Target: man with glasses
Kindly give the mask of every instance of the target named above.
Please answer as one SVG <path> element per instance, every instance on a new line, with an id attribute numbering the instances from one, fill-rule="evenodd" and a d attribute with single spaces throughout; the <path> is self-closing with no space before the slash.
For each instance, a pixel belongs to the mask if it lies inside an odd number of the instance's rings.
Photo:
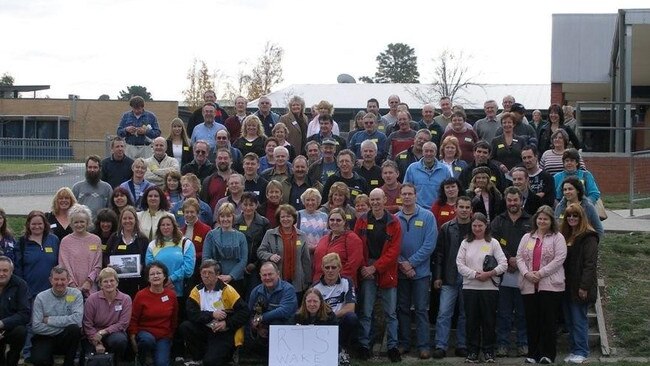
<path id="1" fill-rule="evenodd" d="M 259 97 L 258 104 L 258 109 L 255 113 L 259 118 L 263 125 L 266 136 L 272 136 L 272 130 L 276 123 L 277 124 L 280 118 L 280 115 L 270 110 L 272 106 L 271 101 L 268 97 Z"/>
<path id="2" fill-rule="evenodd" d="M 196 126 L 193 131 L 191 137 L 191 142 L 193 146 L 198 140 L 202 140 L 207 141 L 212 151 L 216 148 L 216 141 L 215 136 L 218 131 L 226 129 L 224 125 L 215 121 L 216 107 L 211 103 L 206 103 L 203 107 L 203 112 L 204 122 Z"/>
<path id="3" fill-rule="evenodd" d="M 183 166 L 181 170 L 181 174 L 184 175 L 190 173 L 195 174 L 201 181 L 213 173 L 216 168 L 214 164 L 209 161 L 208 156 L 210 148 L 208 143 L 203 140 L 198 140 L 194 145 L 193 151 L 194 159 L 190 162 Z"/>
<path id="4" fill-rule="evenodd" d="M 351 140 L 349 148 L 354 152 L 357 158 L 361 158 L 361 143 L 366 140 L 372 140 L 377 145 L 378 149 L 377 158 L 378 162 L 383 162 L 387 155 L 386 148 L 386 144 L 387 138 L 385 134 L 377 130 L 376 116 L 371 113 L 367 113 L 363 118 L 364 130 L 357 132 Z"/>

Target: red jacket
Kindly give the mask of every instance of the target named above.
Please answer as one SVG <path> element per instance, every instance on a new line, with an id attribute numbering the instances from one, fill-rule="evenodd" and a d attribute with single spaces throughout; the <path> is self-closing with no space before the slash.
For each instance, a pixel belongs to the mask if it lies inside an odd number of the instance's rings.
<path id="1" fill-rule="evenodd" d="M 400 253 L 401 241 L 402 237 L 401 232 L 401 225 L 395 216 L 385 211 L 388 216 L 386 228 L 387 239 L 383 247 L 380 258 L 376 260 L 373 264 L 377 271 L 377 283 L 380 288 L 393 288 L 397 286 L 398 280 L 397 276 L 398 264 L 398 258 Z M 367 266 L 369 255 L 367 241 L 367 230 L 368 222 L 367 215 L 372 213 L 369 212 L 358 219 L 355 224 L 354 231 L 361 239 L 363 243 L 364 259 L 364 265 Z"/>
<path id="2" fill-rule="evenodd" d="M 363 245 L 362 240 L 353 232 L 348 230 L 330 243 L 331 234 L 327 234 L 321 238 L 315 249 L 313 259 L 313 274 L 312 279 L 315 284 L 318 281 L 323 273 L 322 268 L 322 259 L 326 254 L 333 253 L 337 253 L 341 260 L 342 265 L 341 276 L 350 277 L 353 281 L 356 288 L 358 285 L 357 276 L 359 268 L 365 263 Z"/>
<path id="3" fill-rule="evenodd" d="M 188 238 L 193 243 L 195 247 L 196 258 L 197 268 L 202 261 L 202 249 L 205 238 L 211 229 L 208 225 L 204 223 L 199 220 L 194 224 L 193 238 Z M 181 230 L 184 235 L 186 233 L 187 225 L 184 225 Z"/>

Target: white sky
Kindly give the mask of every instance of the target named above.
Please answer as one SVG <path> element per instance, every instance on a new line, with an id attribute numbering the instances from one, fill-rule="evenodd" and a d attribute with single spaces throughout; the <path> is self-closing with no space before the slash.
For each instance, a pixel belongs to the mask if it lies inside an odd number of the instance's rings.
<path id="1" fill-rule="evenodd" d="M 375 57 L 390 43 L 403 42 L 415 48 L 422 82 L 432 81 L 432 58 L 446 48 L 472 55 L 472 69 L 480 75 L 477 81 L 487 83 L 549 83 L 552 13 L 616 13 L 619 8 L 647 8 L 647 1 L 635 0 L 578 1 L 574 0 L 498 1 L 331 0 L 327 1 L 291 0 L 183 0 L 2 0 L 0 4 L 0 22 L 2 26 L 0 74 L 7 72 L 14 76 L 16 85 L 49 84 L 52 89 L 36 94 L 40 97 L 67 98 L 67 94 L 78 94 L 81 98 L 96 99 L 102 94 L 109 94 L 113 100 L 128 85 L 145 85 L 155 100 L 182 100 L 182 90 L 187 87 L 186 75 L 194 58 L 205 60 L 211 72 L 218 69 L 226 75 L 235 77 L 243 59 L 252 64 L 261 53 L 267 40 L 277 43 L 284 48 L 284 81 L 278 88 L 292 84 L 336 83 L 337 74 L 348 73 L 355 77 L 374 74 L 376 67 Z"/>

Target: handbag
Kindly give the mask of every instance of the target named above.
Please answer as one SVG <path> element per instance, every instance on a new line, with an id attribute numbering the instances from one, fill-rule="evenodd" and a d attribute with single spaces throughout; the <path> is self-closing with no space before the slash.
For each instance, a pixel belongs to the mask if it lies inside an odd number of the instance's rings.
<path id="1" fill-rule="evenodd" d="M 603 221 L 607 219 L 608 217 L 603 202 L 601 198 L 599 198 L 595 203 L 594 205 L 601 221 Z"/>
<path id="2" fill-rule="evenodd" d="M 90 353 L 86 355 L 85 366 L 114 366 L 114 355 L 111 353 L 105 353 L 101 354 Z"/>
<path id="3" fill-rule="evenodd" d="M 494 270 L 498 265 L 498 262 L 495 256 L 491 255 L 487 255 L 486 254 L 483 262 L 483 272 L 486 272 Z M 494 277 L 490 278 L 495 287 L 499 288 L 499 284 L 495 281 Z"/>

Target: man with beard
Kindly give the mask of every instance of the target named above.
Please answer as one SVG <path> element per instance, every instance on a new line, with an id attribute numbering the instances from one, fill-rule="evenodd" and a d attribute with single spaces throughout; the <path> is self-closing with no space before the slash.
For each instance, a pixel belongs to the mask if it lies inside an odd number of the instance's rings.
<path id="1" fill-rule="evenodd" d="M 315 188 L 320 192 L 324 186 L 320 182 L 311 180 L 307 175 L 307 160 L 304 156 L 300 155 L 294 158 L 292 169 L 293 167 L 293 173 L 290 179 L 283 181 L 283 193 L 282 202 L 286 202 L 294 207 L 298 211 L 305 208 L 301 199 L 302 194 L 309 188 Z"/>
<path id="2" fill-rule="evenodd" d="M 542 199 L 530 190 L 530 186 L 529 177 L 527 171 L 524 167 L 516 167 L 511 170 L 511 175 L 513 183 L 513 186 L 519 190 L 522 196 L 522 202 L 523 210 L 530 215 L 534 215 L 539 207 L 545 204 Z"/>
<path id="3" fill-rule="evenodd" d="M 217 168 L 213 173 L 202 181 L 201 196 L 201 200 L 209 204 L 209 207 L 213 208 L 221 198 L 225 197 L 228 179 L 233 172 L 231 168 L 232 162 L 231 152 L 226 149 L 219 149 L 217 152 L 216 162 Z"/>
<path id="4" fill-rule="evenodd" d="M 432 140 L 432 133 L 427 129 L 420 129 L 416 134 L 413 146 L 399 153 L 395 157 L 395 162 L 397 163 L 399 171 L 399 181 L 402 182 L 406 172 L 407 168 L 413 163 L 420 160 L 424 154 L 422 150 L 424 143 Z"/>
<path id="5" fill-rule="evenodd" d="M 112 193 L 112 187 L 106 182 L 100 180 L 101 160 L 99 156 L 95 155 L 91 155 L 86 158 L 85 167 L 85 180 L 75 183 L 72 188 L 72 191 L 79 204 L 86 205 L 91 211 L 94 218 L 99 210 L 108 206 L 109 199 Z"/>
<path id="6" fill-rule="evenodd" d="M 173 157 L 168 156 L 166 153 L 167 143 L 165 137 L 159 137 L 153 140 L 153 156 L 144 160 L 148 168 L 145 174 L 145 179 L 161 188 L 164 188 L 165 179 L 167 174 L 172 171 L 180 172 L 180 167 L 178 161 Z"/>
<path id="7" fill-rule="evenodd" d="M 132 177 L 132 171 L 131 167 L 134 160 L 125 155 L 126 144 L 124 138 L 117 136 L 111 141 L 111 155 L 103 160 L 101 163 L 101 179 L 107 182 L 114 188 L 118 186 Z"/>
<path id="8" fill-rule="evenodd" d="M 499 191 L 502 192 L 507 185 L 506 180 L 499 166 L 490 160 L 491 149 L 491 145 L 482 139 L 474 145 L 473 153 L 474 161 L 465 168 L 461 173 L 458 178 L 464 191 L 467 190 L 471 181 L 473 169 L 480 166 L 487 166 L 491 172 L 491 179 Z"/>

